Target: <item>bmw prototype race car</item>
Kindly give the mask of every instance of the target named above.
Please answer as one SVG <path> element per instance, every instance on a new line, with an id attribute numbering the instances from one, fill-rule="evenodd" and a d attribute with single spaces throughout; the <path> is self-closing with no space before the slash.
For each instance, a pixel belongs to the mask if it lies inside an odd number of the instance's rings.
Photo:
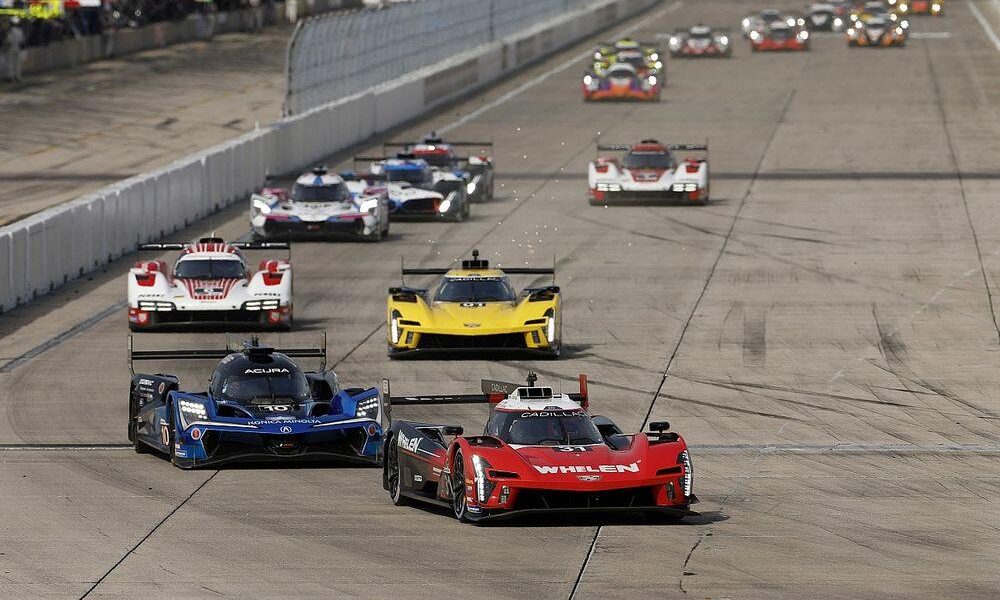
<path id="1" fill-rule="evenodd" d="M 349 181 L 364 182 L 372 186 L 380 186 L 387 194 L 391 219 L 444 220 L 459 222 L 468 218 L 470 211 L 468 184 L 464 174 L 435 168 L 425 159 L 410 153 L 400 153 L 393 157 L 354 157 L 355 162 L 369 162 L 369 170 L 366 174 L 353 172 L 341 174 Z"/>
<path id="2" fill-rule="evenodd" d="M 174 465 L 186 469 L 237 461 L 332 459 L 377 463 L 381 458 L 383 411 L 379 389 L 342 389 L 334 372 L 325 370 L 326 348 L 277 349 L 259 346 L 254 338 L 237 350 L 134 350 L 129 337 L 129 365 L 138 360 L 180 360 L 209 359 L 220 360 L 211 377 L 207 391 L 183 392 L 175 375 L 133 373 L 129 396 L 128 437 L 137 453 L 155 451 L 167 455 Z M 292 358 L 321 358 L 322 364 L 319 372 L 305 372 Z"/>
<path id="3" fill-rule="evenodd" d="M 289 250 L 288 243 L 227 243 L 219 238 L 203 238 L 194 243 L 161 243 L 139 245 L 139 251 L 181 250 L 180 255 L 171 269 L 163 260 L 138 261 L 128 273 L 128 321 L 130 330 L 137 331 L 168 327 L 236 325 L 265 329 L 288 330 L 292 328 L 292 273 L 290 260 L 271 259 L 261 261 L 256 272 L 251 271 L 243 254 L 244 250 Z"/>
<path id="4" fill-rule="evenodd" d="M 732 52 L 728 31 L 723 29 L 714 29 L 706 25 L 698 24 L 686 30 L 678 30 L 670 35 L 668 44 L 672 57 L 730 57 Z"/>
<path id="5" fill-rule="evenodd" d="M 549 357 L 558 357 L 561 346 L 561 301 L 560 288 L 554 284 L 555 268 L 491 268 L 488 260 L 480 259 L 478 251 L 474 250 L 471 260 L 463 260 L 458 268 L 402 268 L 402 275 L 438 275 L 443 276 L 434 291 L 403 286 L 389 288 L 387 301 L 388 353 L 390 358 L 434 352 L 456 354 L 475 352 L 504 352 L 531 353 Z M 523 289 L 518 295 L 510 282 L 509 275 L 552 275 L 553 285 Z"/>
<path id="6" fill-rule="evenodd" d="M 650 422 L 649 432 L 626 434 L 607 417 L 588 414 L 587 377 L 580 375 L 580 393 L 561 394 L 548 387 L 536 387 L 534 375 L 529 375 L 527 386 L 493 381 L 482 381 L 482 394 L 391 396 L 387 379 L 382 385 L 389 406 L 476 403 L 489 403 L 491 410 L 482 435 L 463 435 L 462 427 L 407 421 L 392 421 L 385 438 L 383 485 L 395 505 L 416 501 L 448 507 L 460 522 L 478 522 L 536 514 L 600 512 L 658 516 L 673 519 L 695 514 L 689 507 L 698 501 L 693 490 L 693 462 L 683 437 L 670 431 L 668 422 Z"/>
<path id="7" fill-rule="evenodd" d="M 875 47 L 904 46 L 908 36 L 908 29 L 902 26 L 905 21 L 899 22 L 894 22 L 882 15 L 875 15 L 862 18 L 852 23 L 846 31 L 846 39 L 850 47 Z"/>
<path id="8" fill-rule="evenodd" d="M 838 32 L 843 30 L 845 25 L 845 19 L 838 13 L 838 9 L 835 5 L 827 3 L 818 3 L 811 6 L 806 17 L 806 26 L 812 31 L 829 31 Z"/>
<path id="9" fill-rule="evenodd" d="M 810 34 L 808 30 L 801 26 L 790 26 L 785 22 L 780 21 L 750 32 L 749 37 L 752 51 L 804 51 L 809 50 L 810 44 L 809 40 Z"/>
<path id="10" fill-rule="evenodd" d="M 706 204 L 709 200 L 709 189 L 707 152 L 708 144 L 663 144 L 654 139 L 646 139 L 635 145 L 615 144 L 598 144 L 598 151 L 626 152 L 623 158 L 600 156 L 588 165 L 588 197 L 591 205 L 608 204 L 616 200 L 639 199 L 665 200 L 674 199 L 696 204 Z M 705 152 L 706 158 L 701 159 L 687 158 L 679 161 L 674 155 L 674 151 Z"/>
<path id="11" fill-rule="evenodd" d="M 360 181 L 345 182 L 339 175 L 329 173 L 326 167 L 318 167 L 298 178 L 290 191 L 280 188 L 267 188 L 251 197 L 251 216 L 252 234 L 255 239 L 304 239 L 345 237 L 365 241 L 379 241 L 389 234 L 389 208 L 384 189 L 370 186 Z"/>
<path id="12" fill-rule="evenodd" d="M 758 13 L 749 15 L 742 20 L 741 24 L 744 37 L 751 38 L 751 32 L 765 29 L 776 23 L 784 23 L 790 27 L 800 27 L 805 26 L 805 19 L 797 15 L 785 13 L 779 10 L 773 9 L 765 9 Z"/>
<path id="13" fill-rule="evenodd" d="M 593 69 L 584 76 L 582 82 L 582 93 L 585 101 L 621 100 L 660 101 L 661 91 L 660 79 L 654 74 L 642 74 L 632 65 L 628 63 L 613 63 L 604 71 Z"/>
<path id="14" fill-rule="evenodd" d="M 466 182 L 466 191 L 470 201 L 481 202 L 494 198 L 494 162 L 492 156 L 493 142 L 453 141 L 445 141 L 434 132 L 418 142 L 395 141 L 383 144 L 383 154 L 390 147 L 400 147 L 405 152 L 425 161 L 433 168 L 445 172 L 451 172 L 464 178 Z M 455 149 L 462 147 L 479 148 L 479 153 L 466 156 L 457 155 Z"/>

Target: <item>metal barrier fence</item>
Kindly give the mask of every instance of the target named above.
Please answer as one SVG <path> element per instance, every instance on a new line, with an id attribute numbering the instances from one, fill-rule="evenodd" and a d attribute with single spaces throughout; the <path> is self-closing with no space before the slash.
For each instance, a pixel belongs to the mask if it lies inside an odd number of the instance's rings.
<path id="1" fill-rule="evenodd" d="M 301 22 L 290 42 L 286 65 L 287 80 L 286 115 L 293 115 L 376 86 L 479 46 L 522 32 L 561 14 L 593 5 L 598 0 L 424 0 L 420 2 L 397 5 L 387 10 L 354 12 L 323 16 Z"/>

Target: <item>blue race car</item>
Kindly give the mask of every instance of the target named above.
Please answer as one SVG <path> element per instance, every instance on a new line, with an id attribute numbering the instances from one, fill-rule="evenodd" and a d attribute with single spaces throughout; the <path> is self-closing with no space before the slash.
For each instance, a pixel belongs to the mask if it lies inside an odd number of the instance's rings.
<path id="1" fill-rule="evenodd" d="M 297 460 L 313 459 L 353 461 L 378 465 L 383 438 L 383 404 L 379 389 L 340 388 L 335 373 L 325 370 L 326 348 L 277 349 L 260 345 L 255 337 L 238 350 L 134 350 L 129 337 L 129 365 L 138 360 L 168 360 L 219 359 L 206 392 L 180 392 L 178 378 L 171 375 L 134 374 L 130 385 L 128 436 L 137 453 L 157 452 L 167 455 L 175 466 L 187 469 L 238 461 Z M 291 358 L 321 358 L 322 364 L 319 372 L 305 372 Z"/>
<path id="2" fill-rule="evenodd" d="M 348 181 L 363 179 L 373 186 L 382 181 L 389 200 L 390 215 L 392 219 L 407 219 L 462 221 L 469 217 L 470 206 L 464 171 L 446 171 L 432 167 L 426 160 L 409 153 L 401 153 L 393 157 L 355 157 L 355 162 L 366 161 L 370 162 L 368 173 L 342 173 L 343 178 Z"/>

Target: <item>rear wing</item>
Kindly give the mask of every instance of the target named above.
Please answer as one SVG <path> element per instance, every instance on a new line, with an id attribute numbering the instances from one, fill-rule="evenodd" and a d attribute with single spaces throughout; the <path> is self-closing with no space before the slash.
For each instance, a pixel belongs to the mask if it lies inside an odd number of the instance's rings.
<path id="1" fill-rule="evenodd" d="M 401 259 L 401 280 L 405 287 L 405 275 L 443 275 L 457 268 L 468 270 L 484 270 L 490 268 L 489 259 L 480 259 L 479 249 L 473 249 L 472 254 L 472 259 L 462 259 L 460 267 L 425 268 L 421 267 L 413 268 L 405 267 L 403 256 Z M 555 257 L 553 257 L 553 267 L 495 267 L 506 275 L 551 275 L 554 283 L 555 279 Z"/>
<path id="2" fill-rule="evenodd" d="M 668 151 L 691 152 L 704 152 L 706 162 L 708 159 L 709 147 L 707 138 L 703 144 L 692 144 L 688 143 L 682 144 L 665 144 L 663 145 Z M 631 151 L 635 144 L 607 144 L 599 142 L 596 146 L 597 152 L 606 151 L 624 152 Z"/>
<path id="3" fill-rule="evenodd" d="M 290 244 L 286 242 L 230 242 L 228 245 L 241 250 L 290 250 Z M 158 251 L 181 250 L 194 246 L 196 242 L 187 242 L 185 243 L 152 243 L 140 244 L 137 249 L 139 251 Z"/>
<path id="4" fill-rule="evenodd" d="M 486 379 L 481 380 L 481 393 L 475 394 L 425 394 L 406 396 L 392 396 L 390 380 L 386 377 L 382 381 L 382 392 L 386 414 L 391 423 L 391 411 L 394 404 L 398 406 L 417 406 L 471 404 L 488 404 L 491 411 L 498 404 L 519 388 L 542 389 L 534 386 L 537 376 L 533 373 L 529 373 L 527 380 L 527 385 Z M 585 374 L 579 374 L 579 392 L 566 394 L 570 399 L 579 403 L 584 410 L 589 410 L 589 402 L 588 379 Z"/>
<path id="5" fill-rule="evenodd" d="M 277 348 L 259 346 L 259 339 L 255 336 L 246 341 L 239 347 L 230 341 L 224 349 L 186 349 L 164 350 L 135 350 L 133 336 L 129 335 L 127 340 L 128 366 L 131 374 L 135 376 L 134 361 L 169 360 L 221 360 L 231 354 L 239 352 L 268 354 L 273 353 L 280 353 L 292 358 L 321 358 L 320 371 L 326 371 L 327 355 L 327 334 L 323 332 L 321 344 L 317 347 Z"/>
<path id="6" fill-rule="evenodd" d="M 440 138 L 428 138 L 418 141 L 390 141 L 382 143 L 382 150 L 383 154 L 388 154 L 388 149 L 393 148 L 402 148 L 405 152 L 418 145 L 431 145 L 440 144 L 450 146 L 454 148 L 478 148 L 483 149 L 488 148 L 492 156 L 494 145 L 493 141 L 446 141 Z M 461 160 L 468 160 L 468 157 L 455 157 Z"/>

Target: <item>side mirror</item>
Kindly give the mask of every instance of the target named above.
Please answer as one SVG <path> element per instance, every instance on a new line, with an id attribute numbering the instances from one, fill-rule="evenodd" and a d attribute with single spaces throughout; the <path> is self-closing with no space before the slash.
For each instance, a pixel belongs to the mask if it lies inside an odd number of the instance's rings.
<path id="1" fill-rule="evenodd" d="M 662 432 L 670 430 L 670 423 L 666 421 L 659 421 L 657 422 L 651 422 L 649 425 L 649 429 L 654 432 Z"/>
<path id="2" fill-rule="evenodd" d="M 443 435 L 454 436 L 458 436 L 462 435 L 464 431 L 463 427 L 459 426 L 443 426 L 442 431 Z"/>

